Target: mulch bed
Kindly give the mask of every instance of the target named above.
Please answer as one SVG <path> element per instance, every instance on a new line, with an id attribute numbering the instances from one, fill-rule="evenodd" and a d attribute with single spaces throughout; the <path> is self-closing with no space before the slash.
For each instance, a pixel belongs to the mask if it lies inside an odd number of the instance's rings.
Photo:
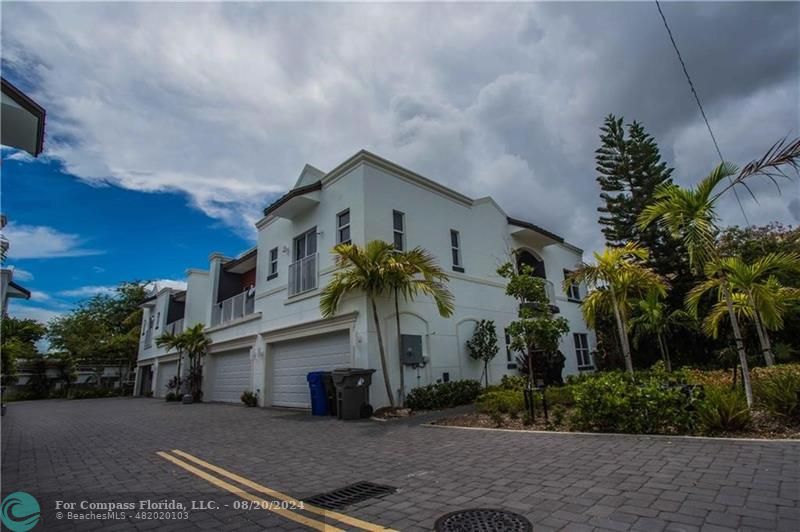
<path id="1" fill-rule="evenodd" d="M 537 417 L 534 423 L 525 425 L 520 417 L 515 419 L 506 416 L 500 425 L 488 415 L 479 413 L 469 413 L 442 419 L 432 422 L 437 425 L 485 428 L 498 428 L 515 430 L 548 431 L 572 431 L 567 421 L 559 425 L 554 424 L 545 422 L 541 412 L 537 412 Z M 794 423 L 787 424 L 782 420 L 761 411 L 754 410 L 752 423 L 748 429 L 740 432 L 727 432 L 711 434 L 693 434 L 699 436 L 707 436 L 735 438 L 778 439 L 800 439 L 800 424 Z"/>

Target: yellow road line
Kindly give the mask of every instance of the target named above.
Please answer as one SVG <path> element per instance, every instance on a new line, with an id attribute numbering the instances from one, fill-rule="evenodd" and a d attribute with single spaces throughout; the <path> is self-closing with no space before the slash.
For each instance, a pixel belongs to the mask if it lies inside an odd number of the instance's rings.
<path id="1" fill-rule="evenodd" d="M 315 506 L 296 499 L 290 496 L 261 485 L 241 476 L 209 463 L 180 450 L 174 449 L 172 452 L 184 458 L 259 492 L 263 493 L 284 501 L 293 503 L 308 512 L 329 517 L 339 522 L 364 529 L 370 531 L 390 531 L 390 529 L 340 513 Z"/>
<path id="2" fill-rule="evenodd" d="M 269 501 L 251 494 L 229 483 L 219 479 L 187 463 L 164 452 L 159 451 L 156 454 L 191 473 L 203 479 L 216 486 L 232 493 L 243 499 L 258 503 L 264 508 L 290 520 L 303 524 L 313 529 L 328 532 L 344 532 L 343 530 L 331 525 L 297 514 L 285 509 L 272 507 Z"/>

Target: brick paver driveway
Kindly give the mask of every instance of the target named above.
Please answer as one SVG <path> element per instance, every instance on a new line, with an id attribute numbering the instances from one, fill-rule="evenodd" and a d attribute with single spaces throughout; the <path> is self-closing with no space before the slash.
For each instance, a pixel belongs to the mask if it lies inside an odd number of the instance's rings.
<path id="1" fill-rule="evenodd" d="M 537 530 L 562 529 L 716 530 L 727 529 L 800 530 L 800 443 L 725 441 L 652 437 L 537 434 L 432 428 L 413 422 L 341 422 L 295 413 L 212 404 L 182 405 L 151 399 L 122 398 L 74 401 L 44 401 L 11 404 L 2 422 L 2 492 L 27 491 L 40 500 L 43 522 L 36 529 L 198 529 L 220 530 L 305 529 L 302 525 L 268 511 L 230 509 L 239 498 L 157 456 L 156 451 L 181 450 L 275 490 L 302 498 L 364 480 L 396 487 L 399 491 L 383 498 L 364 501 L 341 511 L 348 515 L 400 530 L 431 530 L 437 517 L 455 509 L 482 507 L 503 508 L 526 515 Z M 142 520 L 127 512 L 124 520 L 70 522 L 56 519 L 55 500 L 70 502 L 114 502 L 148 500 L 215 501 L 221 509 L 190 510 L 188 521 Z"/>

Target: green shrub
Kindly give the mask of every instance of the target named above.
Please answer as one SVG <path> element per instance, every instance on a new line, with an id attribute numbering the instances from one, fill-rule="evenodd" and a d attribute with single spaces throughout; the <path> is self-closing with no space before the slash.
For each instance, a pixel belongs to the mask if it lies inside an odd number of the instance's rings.
<path id="1" fill-rule="evenodd" d="M 165 398 L 166 402 L 175 402 L 180 400 L 180 398 L 174 391 L 170 391 L 166 393 Z"/>
<path id="2" fill-rule="evenodd" d="M 514 390 L 521 391 L 525 389 L 528 380 L 524 377 L 515 375 L 504 375 L 501 380 L 501 384 L 498 386 L 502 389 L 509 390 Z"/>
<path id="3" fill-rule="evenodd" d="M 552 386 L 546 388 L 545 393 L 548 405 L 570 407 L 575 404 L 574 393 L 574 385 L 565 385 L 563 386 Z"/>
<path id="4" fill-rule="evenodd" d="M 706 433 L 727 432 L 734 432 L 744 429 L 749 424 L 751 417 L 744 394 L 739 390 L 733 390 L 721 387 L 707 389 L 704 400 L 699 401 L 698 408 L 698 414 L 700 429 Z"/>
<path id="5" fill-rule="evenodd" d="M 654 434 L 661 433 L 690 433 L 696 420 L 695 406 L 697 395 L 692 388 L 680 384 L 675 378 L 649 372 L 640 373 L 633 376 L 620 372 L 597 373 L 573 385 L 575 408 L 571 421 L 576 429 L 590 431 Z"/>
<path id="6" fill-rule="evenodd" d="M 258 397 L 256 393 L 249 391 L 244 391 L 241 396 L 241 400 L 245 405 L 249 407 L 253 407 L 257 406 L 258 402 Z"/>
<path id="7" fill-rule="evenodd" d="M 481 392 L 481 384 L 474 380 L 461 380 L 418 387 L 410 391 L 406 397 L 406 406 L 414 410 L 432 410 L 446 408 L 473 403 Z"/>
<path id="8" fill-rule="evenodd" d="M 757 401 L 767 409 L 770 413 L 800 421 L 800 404 L 798 400 L 798 392 L 800 392 L 800 373 L 791 370 L 780 372 L 775 372 L 756 381 L 754 388 L 754 395 Z"/>
<path id="9" fill-rule="evenodd" d="M 119 396 L 121 392 L 119 389 L 109 388 L 102 388 L 88 387 L 86 388 L 78 388 L 71 391 L 70 395 L 72 399 L 87 399 L 98 398 L 115 397 Z"/>
<path id="10" fill-rule="evenodd" d="M 502 424 L 506 415 L 514 419 L 518 418 L 520 414 L 525 411 L 523 391 L 518 390 L 495 390 L 482 393 L 477 399 L 477 403 L 479 412 L 489 415 L 499 427 Z"/>

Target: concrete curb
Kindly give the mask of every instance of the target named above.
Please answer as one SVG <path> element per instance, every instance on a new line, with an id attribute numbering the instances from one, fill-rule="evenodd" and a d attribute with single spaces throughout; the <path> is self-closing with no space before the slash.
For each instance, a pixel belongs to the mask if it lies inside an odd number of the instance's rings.
<path id="1" fill-rule="evenodd" d="M 785 438 L 775 439 L 745 438 L 678 435 L 639 434 L 583 432 L 550 431 L 509 429 L 485 427 L 467 427 L 448 425 L 440 425 L 428 422 L 420 425 L 424 427 L 444 429 L 470 430 L 483 431 L 508 432 L 522 434 L 565 435 L 617 437 L 632 437 L 662 439 L 672 439 L 705 440 L 717 442 L 746 442 L 769 443 L 791 443 L 800 444 L 800 438 L 796 439 L 789 439 Z"/>

